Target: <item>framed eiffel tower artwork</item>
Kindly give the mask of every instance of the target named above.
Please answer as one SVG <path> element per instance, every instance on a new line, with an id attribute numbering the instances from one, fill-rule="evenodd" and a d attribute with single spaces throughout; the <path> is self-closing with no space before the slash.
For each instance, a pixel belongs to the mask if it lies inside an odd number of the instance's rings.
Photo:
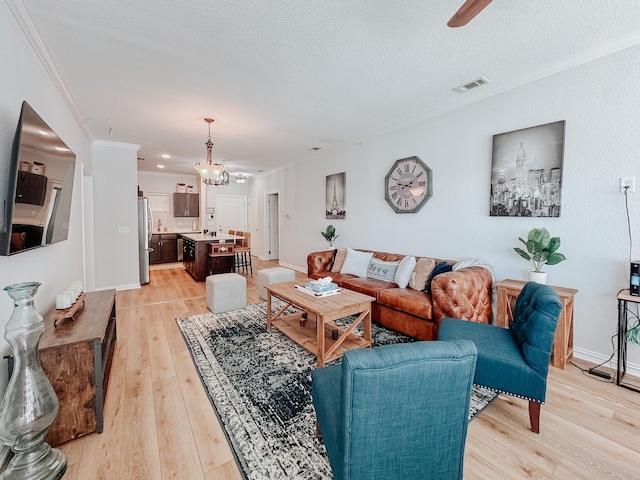
<path id="1" fill-rule="evenodd" d="M 346 193 L 346 172 L 336 174 L 328 175 L 326 177 L 326 219 L 345 219 L 346 217 L 345 199 Z"/>

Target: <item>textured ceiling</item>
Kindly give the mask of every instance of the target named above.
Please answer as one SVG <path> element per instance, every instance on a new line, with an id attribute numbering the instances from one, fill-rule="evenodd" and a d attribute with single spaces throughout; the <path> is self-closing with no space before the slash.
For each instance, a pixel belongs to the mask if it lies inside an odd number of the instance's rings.
<path id="1" fill-rule="evenodd" d="M 326 149 L 490 95 L 570 66 L 640 42 L 640 4 L 635 0 L 553 0 L 525 1 L 495 0 L 467 26 L 452 30 L 445 25 L 464 0 L 313 0 L 300 2 L 268 0 L 148 0 L 132 2 L 121 0 L 69 0 L 53 4 L 48 0 L 7 0 L 11 7 L 34 22 L 23 22 L 42 39 L 62 82 L 71 94 L 70 102 L 90 138 L 141 144 L 139 169 L 156 170 L 157 163 L 164 163 L 168 171 L 193 173 L 193 163 L 204 160 L 207 127 L 203 117 L 213 117 L 214 160 L 222 161 L 230 172 L 254 174 L 311 157 L 311 147 Z M 482 76 L 492 83 L 460 95 L 451 89 Z M 163 152 L 172 156 L 168 161 L 159 157 Z"/>

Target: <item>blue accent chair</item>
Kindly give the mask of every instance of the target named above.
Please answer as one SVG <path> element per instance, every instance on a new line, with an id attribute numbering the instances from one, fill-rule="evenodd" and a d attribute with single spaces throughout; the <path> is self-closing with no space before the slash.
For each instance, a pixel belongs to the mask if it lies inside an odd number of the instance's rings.
<path id="1" fill-rule="evenodd" d="M 345 353 L 341 364 L 312 370 L 312 395 L 317 417 L 317 426 L 325 445 L 335 480 L 431 479 L 446 480 L 463 479 L 463 463 L 471 392 L 476 361 L 476 347 L 469 341 L 449 342 L 420 342 L 382 346 L 371 349 L 352 350 Z"/>
<path id="2" fill-rule="evenodd" d="M 525 285 L 517 298 L 510 329 L 484 324 L 447 318 L 441 320 L 438 330 L 438 339 L 444 341 L 467 339 L 474 341 L 478 351 L 478 357 L 474 383 L 496 391 L 520 397 L 529 401 L 529 414 L 532 431 L 539 434 L 540 408 L 546 397 L 547 378 L 552 349 L 558 318 L 562 308 L 558 295 L 550 286 L 530 282 Z"/>

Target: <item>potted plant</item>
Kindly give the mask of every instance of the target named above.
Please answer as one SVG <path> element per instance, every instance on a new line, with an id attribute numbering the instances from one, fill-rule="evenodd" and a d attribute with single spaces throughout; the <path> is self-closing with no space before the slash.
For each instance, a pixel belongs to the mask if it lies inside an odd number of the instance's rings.
<path id="1" fill-rule="evenodd" d="M 514 249 L 519 255 L 530 263 L 533 268 L 529 273 L 529 280 L 541 283 L 546 283 L 546 273 L 541 269 L 545 265 L 554 265 L 566 260 L 565 256 L 557 251 L 560 246 L 561 242 L 559 237 L 552 237 L 546 228 L 534 228 L 529 233 L 526 241 L 519 237 L 519 239 L 525 246 L 527 251 L 515 246 Z"/>
<path id="2" fill-rule="evenodd" d="M 336 235 L 336 233 L 335 229 L 333 225 L 328 225 L 325 232 L 321 232 L 321 233 L 325 239 L 329 242 L 330 247 L 333 247 L 333 241 L 340 235 Z"/>

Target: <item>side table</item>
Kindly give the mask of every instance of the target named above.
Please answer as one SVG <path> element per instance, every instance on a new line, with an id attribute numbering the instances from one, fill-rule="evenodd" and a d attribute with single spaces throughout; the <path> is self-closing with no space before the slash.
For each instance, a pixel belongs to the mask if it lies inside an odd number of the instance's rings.
<path id="1" fill-rule="evenodd" d="M 630 295 L 629 289 L 624 289 L 619 292 L 617 296 L 618 302 L 618 338 L 617 361 L 617 367 L 616 384 L 618 385 L 640 393 L 640 387 L 622 382 L 623 378 L 626 373 L 627 359 L 627 343 L 626 338 L 628 327 L 628 304 L 633 303 L 640 304 L 640 297 L 636 296 Z"/>
<path id="2" fill-rule="evenodd" d="M 578 290 L 564 287 L 550 286 L 558 295 L 563 306 L 559 317 L 553 345 L 552 358 L 552 365 L 558 368 L 565 369 L 567 361 L 573 356 L 573 325 L 574 297 Z M 497 307 L 496 324 L 501 327 L 507 328 L 513 319 L 513 309 L 515 305 L 515 300 L 520 293 L 526 282 L 512 279 L 507 279 L 496 283 L 497 291 Z"/>

